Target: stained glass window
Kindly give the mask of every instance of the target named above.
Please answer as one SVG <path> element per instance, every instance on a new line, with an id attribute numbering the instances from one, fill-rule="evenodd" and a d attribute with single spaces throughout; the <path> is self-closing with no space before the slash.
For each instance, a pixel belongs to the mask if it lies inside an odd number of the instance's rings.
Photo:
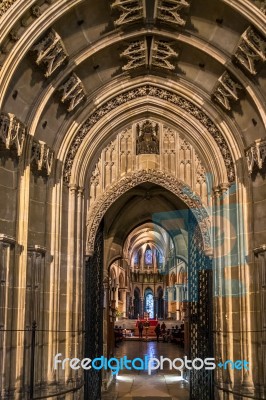
<path id="1" fill-rule="evenodd" d="M 153 296 L 150 292 L 148 295 L 147 293 L 146 300 L 146 312 L 149 313 L 149 318 L 154 318 L 154 305 Z"/>
<path id="2" fill-rule="evenodd" d="M 134 264 L 139 264 L 139 254 L 137 253 L 135 253 L 134 258 Z"/>
<path id="3" fill-rule="evenodd" d="M 145 251 L 145 264 L 150 265 L 152 264 L 152 250 L 148 249 Z"/>
<path id="4" fill-rule="evenodd" d="M 163 256 L 161 252 L 159 252 L 159 264 L 162 264 L 163 262 Z"/>

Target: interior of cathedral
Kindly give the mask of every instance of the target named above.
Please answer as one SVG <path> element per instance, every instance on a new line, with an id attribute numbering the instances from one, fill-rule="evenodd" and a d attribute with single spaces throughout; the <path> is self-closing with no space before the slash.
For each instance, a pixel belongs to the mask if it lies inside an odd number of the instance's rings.
<path id="1" fill-rule="evenodd" d="M 1 0 L 0 5 L 0 398 L 4 400 L 95 400 L 108 399 L 231 400 L 266 399 L 266 68 L 266 0 Z M 183 366 L 180 370 L 130 371 L 122 370 L 114 374 L 110 365 L 100 368 L 93 360 L 128 357 L 141 359 L 147 355 L 196 360 L 214 359 L 215 369 Z M 157 326 L 164 324 L 170 329 L 174 326 L 179 333 L 157 334 Z M 93 367 L 85 368 L 84 359 L 92 363 Z"/>

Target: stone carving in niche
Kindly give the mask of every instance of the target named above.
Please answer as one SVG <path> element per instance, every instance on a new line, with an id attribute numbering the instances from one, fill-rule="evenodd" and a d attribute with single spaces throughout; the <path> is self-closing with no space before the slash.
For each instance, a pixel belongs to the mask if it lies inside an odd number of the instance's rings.
<path id="1" fill-rule="evenodd" d="M 35 61 L 38 66 L 43 66 L 45 70 L 44 74 L 47 78 L 53 74 L 66 60 L 68 56 L 63 43 L 60 36 L 52 29 L 42 40 L 32 47 L 32 51 L 37 52 L 37 57 Z"/>
<path id="2" fill-rule="evenodd" d="M 264 161 L 265 161 L 266 157 L 266 139 L 257 139 L 252 145 L 247 148 L 245 152 L 247 161 L 249 174 L 253 174 L 252 173 L 256 167 L 260 170 L 262 170 Z"/>
<path id="3" fill-rule="evenodd" d="M 234 56 L 245 69 L 253 75 L 257 74 L 256 64 L 259 62 L 266 62 L 266 42 L 265 38 L 251 27 L 248 27 L 245 32 L 241 35 L 241 39 L 235 54 Z"/>
<path id="4" fill-rule="evenodd" d="M 64 166 L 63 178 L 65 183 L 69 183 L 70 179 L 73 162 L 79 148 L 83 140 L 87 134 L 100 119 L 114 109 L 132 100 L 139 98 L 143 98 L 148 96 L 156 98 L 174 105 L 196 119 L 205 127 L 207 131 L 214 139 L 220 151 L 221 157 L 223 157 L 229 182 L 233 182 L 235 179 L 235 171 L 232 156 L 228 146 L 221 132 L 203 110 L 188 100 L 178 95 L 174 92 L 154 86 L 148 85 L 144 85 L 134 89 L 130 90 L 119 95 L 108 101 L 102 105 L 92 114 L 89 117 L 79 129 L 74 137 L 69 149 Z"/>
<path id="5" fill-rule="evenodd" d="M 26 134 L 26 127 L 16 118 L 14 114 L 8 113 L 9 114 L 1 113 L 0 116 L 0 137 L 4 144 L 6 149 L 10 151 L 11 147 L 15 148 L 17 156 L 19 156 L 22 154 L 23 146 Z"/>
<path id="6" fill-rule="evenodd" d="M 217 102 L 223 106 L 226 110 L 231 110 L 231 107 L 230 100 L 236 101 L 239 99 L 237 90 L 243 89 L 242 88 L 242 86 L 233 80 L 231 76 L 226 72 L 222 74 L 222 76 L 218 78 L 218 83 L 216 86 L 213 91 L 213 96 Z"/>
<path id="7" fill-rule="evenodd" d="M 159 128 L 158 123 L 154 125 L 151 121 L 147 120 L 145 122 L 141 124 L 137 124 L 137 126 L 136 153 L 137 155 L 142 154 L 159 154 Z"/>
<path id="8" fill-rule="evenodd" d="M 48 177 L 51 173 L 54 156 L 54 152 L 49 148 L 45 142 L 39 141 L 34 141 L 32 145 L 31 154 L 31 163 L 33 170 L 37 170 L 39 173 L 44 172 Z"/>
<path id="9" fill-rule="evenodd" d="M 83 85 L 81 81 L 75 73 L 72 73 L 72 74 L 69 78 L 64 84 L 60 86 L 58 90 L 63 92 L 62 99 L 61 97 L 61 102 L 64 103 L 68 104 L 68 106 L 67 111 L 70 112 L 74 110 L 81 102 L 85 97 L 85 94 Z"/>
<path id="10" fill-rule="evenodd" d="M 157 18 L 165 22 L 169 22 L 180 26 L 184 26 L 185 25 L 185 21 L 180 15 L 180 11 L 185 8 L 189 8 L 189 3 L 185 0 L 158 0 L 157 7 Z"/>
<path id="11" fill-rule="evenodd" d="M 136 21 L 141 19 L 144 17 L 143 0 L 116 0 L 112 3 L 111 7 L 115 9 L 118 9 L 121 13 L 120 17 L 114 22 L 117 26 Z"/>
<path id="12" fill-rule="evenodd" d="M 91 174 L 90 185 L 90 205 L 98 201 L 98 198 L 113 184 L 123 176 L 134 171 L 147 168 L 147 163 L 152 162 L 154 166 L 168 173 L 189 185 L 201 198 L 204 203 L 208 204 L 206 176 L 206 170 L 194 148 L 189 142 L 182 137 L 178 131 L 162 124 L 151 120 L 144 120 L 137 123 L 117 134 L 116 138 L 104 148 L 102 149 L 100 157 L 95 166 Z M 139 154 L 157 154 L 156 159 L 148 157 L 138 157 Z"/>

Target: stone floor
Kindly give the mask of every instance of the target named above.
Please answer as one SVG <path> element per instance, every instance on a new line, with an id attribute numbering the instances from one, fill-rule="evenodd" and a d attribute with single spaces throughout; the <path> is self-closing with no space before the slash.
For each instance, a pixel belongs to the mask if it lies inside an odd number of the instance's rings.
<path id="1" fill-rule="evenodd" d="M 179 371 L 173 370 L 169 370 L 168 365 L 165 365 L 163 370 L 154 370 L 150 376 L 147 370 L 141 371 L 122 369 L 111 384 L 108 391 L 103 394 L 102 400 L 140 400 L 144 399 L 151 400 L 189 400 L 189 387 L 187 382 L 183 380 Z M 159 358 L 161 356 L 167 357 L 172 360 L 176 358 L 183 358 L 183 349 L 172 343 L 158 343 L 155 341 L 150 342 L 140 341 L 136 342 L 128 341 L 124 341 L 119 347 L 116 352 L 115 357 L 119 358 L 126 355 L 128 359 L 133 359 L 137 357 L 142 358 L 146 356 Z"/>

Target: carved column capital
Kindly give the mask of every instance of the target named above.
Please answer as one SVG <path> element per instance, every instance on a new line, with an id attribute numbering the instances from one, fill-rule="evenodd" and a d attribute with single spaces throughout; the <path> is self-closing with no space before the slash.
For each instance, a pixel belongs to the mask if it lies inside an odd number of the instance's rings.
<path id="1" fill-rule="evenodd" d="M 254 249 L 253 251 L 256 256 L 262 255 L 266 256 L 266 244 L 263 244 L 259 246 Z"/>
<path id="2" fill-rule="evenodd" d="M 17 240 L 13 237 L 2 233 L 0 233 L 0 245 L 1 243 L 11 245 L 15 245 L 16 241 Z"/>

